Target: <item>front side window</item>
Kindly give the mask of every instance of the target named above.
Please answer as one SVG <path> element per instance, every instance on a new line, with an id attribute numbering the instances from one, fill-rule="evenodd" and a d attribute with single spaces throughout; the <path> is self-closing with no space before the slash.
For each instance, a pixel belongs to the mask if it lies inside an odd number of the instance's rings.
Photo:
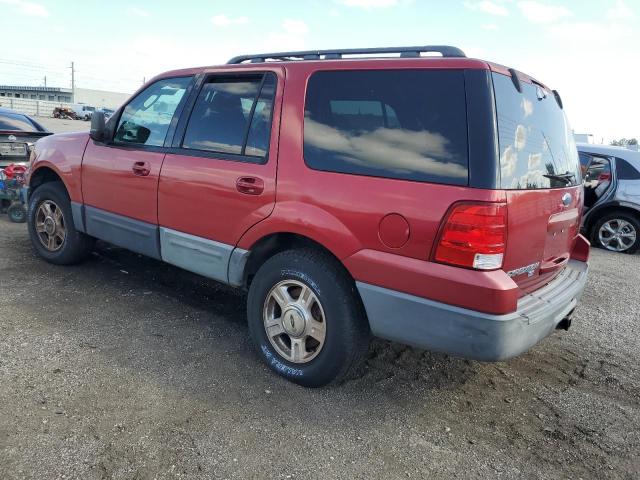
<path id="1" fill-rule="evenodd" d="M 115 142 L 120 143 L 153 146 L 163 146 L 172 119 L 193 77 L 180 77 L 160 80 L 149 86 L 134 98 L 125 108 L 120 118 L 114 138 Z"/>
<path id="2" fill-rule="evenodd" d="M 468 184 L 468 148 L 464 72 L 459 70 L 379 70 L 375 71 L 328 71 L 315 73 L 309 81 L 305 106 L 304 137 L 304 159 L 310 168 L 327 171 L 418 181 L 463 185 Z"/>
<path id="3" fill-rule="evenodd" d="M 223 75 L 211 77 L 203 86 L 198 96 L 186 129 L 182 145 L 183 148 L 211 152 L 250 156 L 264 158 L 267 153 L 270 134 L 272 111 L 276 83 L 274 74 L 235 76 Z"/>

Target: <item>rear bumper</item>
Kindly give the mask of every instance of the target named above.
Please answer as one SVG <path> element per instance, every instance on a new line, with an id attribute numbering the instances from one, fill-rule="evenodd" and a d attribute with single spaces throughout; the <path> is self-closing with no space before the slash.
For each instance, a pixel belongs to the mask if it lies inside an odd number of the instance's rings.
<path id="1" fill-rule="evenodd" d="M 366 310 L 372 333 L 379 337 L 427 349 L 483 361 L 498 361 L 512 358 L 524 352 L 553 332 L 561 321 L 571 314 L 582 294 L 586 283 L 588 263 L 570 259 L 566 269 L 547 285 L 519 299 L 516 312 L 502 315 L 494 315 L 461 308 L 368 284 L 356 282 Z"/>

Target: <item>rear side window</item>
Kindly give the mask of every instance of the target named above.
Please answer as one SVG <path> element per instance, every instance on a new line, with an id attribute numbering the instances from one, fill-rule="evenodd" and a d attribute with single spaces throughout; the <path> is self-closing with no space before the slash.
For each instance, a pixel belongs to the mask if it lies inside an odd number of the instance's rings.
<path id="1" fill-rule="evenodd" d="M 556 188 L 577 185 L 582 182 L 580 163 L 572 132 L 563 110 L 559 106 L 552 92 L 533 84 L 521 81 L 522 93 L 518 92 L 509 76 L 493 73 L 493 78 L 496 100 L 500 154 L 501 185 L 502 189 L 533 189 Z"/>
<path id="2" fill-rule="evenodd" d="M 616 171 L 618 179 L 623 180 L 636 180 L 640 179 L 640 172 L 626 160 L 616 157 Z"/>
<path id="3" fill-rule="evenodd" d="M 38 129 L 25 117 L 21 115 L 8 113 L 0 113 L 0 130 L 26 131 L 29 132 L 38 131 Z"/>
<path id="4" fill-rule="evenodd" d="M 182 146 L 184 148 L 219 153 L 250 156 L 264 158 L 267 153 L 270 134 L 273 101 L 276 83 L 274 74 L 237 77 L 225 75 L 211 77 L 203 86 L 197 99 L 187 126 Z"/>
<path id="5" fill-rule="evenodd" d="M 377 71 L 329 71 L 315 73 L 309 81 L 305 106 L 304 137 L 304 155 L 306 164 L 311 168 L 326 171 L 418 181 L 463 185 L 468 184 L 468 150 L 464 74 L 462 70 L 381 70 Z"/>

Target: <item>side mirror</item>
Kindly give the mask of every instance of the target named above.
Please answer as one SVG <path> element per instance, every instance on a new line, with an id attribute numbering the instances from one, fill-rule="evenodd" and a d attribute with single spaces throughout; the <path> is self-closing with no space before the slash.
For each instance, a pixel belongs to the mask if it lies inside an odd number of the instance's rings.
<path id="1" fill-rule="evenodd" d="M 96 141 L 104 141 L 106 136 L 106 126 L 105 116 L 103 111 L 95 110 L 91 116 L 90 138 Z"/>

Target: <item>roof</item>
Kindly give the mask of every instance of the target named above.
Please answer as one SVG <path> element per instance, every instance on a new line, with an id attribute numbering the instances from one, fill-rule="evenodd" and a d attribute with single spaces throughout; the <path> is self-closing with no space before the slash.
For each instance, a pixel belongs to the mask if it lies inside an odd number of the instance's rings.
<path id="1" fill-rule="evenodd" d="M 406 68 L 419 68 L 428 65 L 438 66 L 438 68 L 471 69 L 489 70 L 489 66 L 486 61 L 469 58 L 449 57 L 391 58 L 379 57 L 377 58 L 358 58 L 315 60 L 298 60 L 256 63 L 224 64 L 173 70 L 159 74 L 146 83 L 164 78 L 212 72 L 219 70 L 230 71 L 235 70 L 242 71 L 257 70 L 262 71 L 279 67 L 287 69 L 332 70 L 360 67 L 368 69 L 387 68 L 391 65 L 397 65 Z"/>
<path id="2" fill-rule="evenodd" d="M 623 147 L 581 143 L 577 143 L 577 147 L 579 152 L 591 153 L 618 157 L 631 162 L 637 167 L 640 166 L 640 152 L 631 150 Z"/>

